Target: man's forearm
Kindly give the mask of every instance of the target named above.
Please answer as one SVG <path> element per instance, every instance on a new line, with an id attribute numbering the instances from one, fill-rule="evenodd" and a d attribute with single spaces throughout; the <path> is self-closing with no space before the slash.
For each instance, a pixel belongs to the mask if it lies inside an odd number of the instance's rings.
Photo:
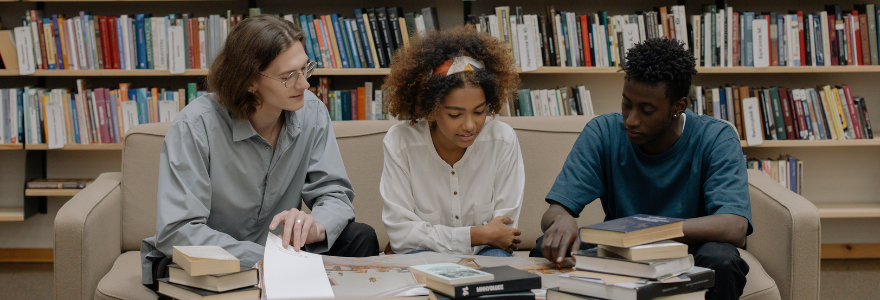
<path id="1" fill-rule="evenodd" d="M 552 203 L 544 214 L 541 221 L 541 226 L 542 232 L 545 232 L 555 221 L 558 217 L 563 216 L 573 217 L 573 215 L 568 209 L 561 205 L 557 203 Z"/>
<path id="2" fill-rule="evenodd" d="M 744 217 L 731 214 L 719 214 L 685 220 L 683 226 L 684 236 L 675 240 L 689 245 L 698 244 L 709 242 L 719 242 L 728 243 L 738 247 L 743 247 L 745 243 L 745 239 L 748 228 L 748 221 Z"/>

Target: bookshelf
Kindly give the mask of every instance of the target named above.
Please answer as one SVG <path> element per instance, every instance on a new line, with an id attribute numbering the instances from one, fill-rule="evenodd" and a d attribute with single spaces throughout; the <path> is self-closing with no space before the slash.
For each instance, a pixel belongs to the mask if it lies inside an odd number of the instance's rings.
<path id="1" fill-rule="evenodd" d="M 0 150 L 22 150 L 23 148 L 24 147 L 20 144 L 0 144 Z"/>
<path id="2" fill-rule="evenodd" d="M 25 150 L 122 150 L 123 144 L 112 144 L 107 143 L 103 144 L 66 144 L 63 148 L 59 149 L 49 149 L 47 144 L 26 144 L 24 147 Z"/>
<path id="3" fill-rule="evenodd" d="M 829 219 L 834 218 L 876 218 L 880 217 L 880 203 L 874 202 L 876 203 L 820 203 L 816 205 L 819 210 L 820 217 Z"/>
<path id="4" fill-rule="evenodd" d="M 74 196 L 83 189 L 25 189 L 25 196 L 28 197 L 72 197 Z"/>
<path id="5" fill-rule="evenodd" d="M 741 141 L 741 146 L 744 148 L 779 148 L 802 147 L 846 147 L 869 146 L 880 146 L 880 139 L 873 139 L 849 140 L 765 140 L 762 145 L 749 146 L 746 141 Z"/>
<path id="6" fill-rule="evenodd" d="M 24 207 L 0 207 L 0 222 L 19 221 L 24 221 Z"/>

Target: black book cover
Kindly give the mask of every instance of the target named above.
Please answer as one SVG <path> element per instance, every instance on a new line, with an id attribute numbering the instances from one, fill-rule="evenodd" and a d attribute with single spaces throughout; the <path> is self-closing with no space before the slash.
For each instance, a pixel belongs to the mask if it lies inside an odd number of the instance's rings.
<path id="1" fill-rule="evenodd" d="M 383 68 L 387 68 L 389 64 L 390 57 L 386 59 L 386 52 L 384 51 L 385 47 L 379 27 L 379 23 L 377 19 L 376 12 L 375 8 L 368 8 L 367 11 L 369 21 L 373 37 L 373 42 L 375 45 L 379 65 Z"/>
<path id="2" fill-rule="evenodd" d="M 392 37 L 394 40 L 396 45 L 394 50 L 398 49 L 403 48 L 404 44 L 401 29 L 399 22 L 399 17 L 403 16 L 402 12 L 402 8 L 398 7 L 387 8 L 387 16 L 391 29 L 393 33 Z"/>
<path id="3" fill-rule="evenodd" d="M 490 273 L 496 276 L 494 280 L 457 285 L 453 285 L 455 295 L 446 295 L 453 298 L 475 297 L 485 295 L 509 293 L 523 291 L 528 291 L 532 289 L 540 289 L 542 285 L 541 276 L 534 274 L 508 266 L 481 268 L 482 271 Z"/>
<path id="4" fill-rule="evenodd" d="M 485 295 L 474 297 L 469 297 L 466 299 L 472 299 L 476 300 L 483 299 L 493 299 L 516 300 L 535 300 L 535 294 L 530 291 L 522 291 L 520 292 L 507 293 L 499 294 L 493 294 Z M 455 299 L 436 292 L 431 291 L 432 295 L 429 295 L 429 299 L 434 300 L 442 300 Z"/>
<path id="5" fill-rule="evenodd" d="M 549 57 L 552 55 L 549 49 L 553 46 L 548 42 L 547 25 L 546 16 L 538 16 L 539 22 L 539 27 L 541 36 L 542 48 L 541 46 L 542 54 L 542 58 L 544 62 L 543 65 L 546 66 L 553 66 Z"/>
<path id="6" fill-rule="evenodd" d="M 865 98 L 861 98 L 861 100 L 859 104 L 861 110 L 861 114 L 863 115 L 865 124 L 864 129 L 866 132 L 866 138 L 869 139 L 873 139 L 873 132 L 868 112 L 866 108 Z"/>
<path id="7" fill-rule="evenodd" d="M 393 35 L 387 16 L 387 10 L 385 7 L 381 7 L 375 9 L 376 16 L 383 42 L 383 48 L 389 64 L 390 65 L 396 45 L 392 37 Z M 378 52 L 381 49 L 377 49 Z"/>
<path id="8" fill-rule="evenodd" d="M 683 274 L 687 275 L 691 281 L 673 283 L 653 284 L 647 285 L 642 287 L 637 290 L 637 299 L 653 299 L 658 297 L 675 295 L 693 292 L 702 289 L 713 288 L 715 281 L 715 274 L 714 270 L 704 268 L 700 268 L 698 272 L 693 270 Z"/>

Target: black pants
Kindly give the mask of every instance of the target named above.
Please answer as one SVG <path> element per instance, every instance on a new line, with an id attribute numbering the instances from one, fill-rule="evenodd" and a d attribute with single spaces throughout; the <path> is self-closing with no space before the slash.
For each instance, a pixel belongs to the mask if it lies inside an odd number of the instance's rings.
<path id="1" fill-rule="evenodd" d="M 369 225 L 355 222 L 351 222 L 345 227 L 329 250 L 322 255 L 350 257 L 359 257 L 374 256 L 379 254 L 379 248 L 377 236 L 374 229 Z M 146 286 L 154 291 L 158 291 L 158 284 L 155 279 L 168 277 L 168 270 L 167 266 L 171 261 L 171 257 L 165 257 L 158 260 L 153 263 L 153 278 L 154 283 Z M 163 295 L 160 295 L 160 299 L 169 299 Z"/>
<path id="2" fill-rule="evenodd" d="M 695 265 L 698 266 L 711 269 L 715 271 L 715 284 L 713 288 L 709 289 L 706 295 L 706 300 L 738 299 L 742 295 L 746 281 L 746 276 L 749 271 L 749 266 L 740 256 L 736 247 L 727 243 L 709 242 L 699 245 L 693 246 L 689 246 L 688 252 L 694 256 Z M 540 247 L 544 236 L 537 238 L 536 247 L 530 251 L 530 257 L 544 257 Z M 592 244 L 582 243 L 579 250 L 585 250 L 596 246 Z M 567 258 L 571 255 L 567 253 Z"/>

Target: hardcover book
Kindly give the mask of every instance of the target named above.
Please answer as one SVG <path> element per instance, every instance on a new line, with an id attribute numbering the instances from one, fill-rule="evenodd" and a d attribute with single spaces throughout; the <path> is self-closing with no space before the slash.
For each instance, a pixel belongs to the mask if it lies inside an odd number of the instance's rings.
<path id="1" fill-rule="evenodd" d="M 694 261 L 692 255 L 686 255 L 678 258 L 638 261 L 628 260 L 613 253 L 599 248 L 592 248 L 594 249 L 582 250 L 572 253 L 576 261 L 575 269 L 642 278 L 648 278 L 653 279 L 669 277 L 691 269 L 694 265 Z"/>
<path id="2" fill-rule="evenodd" d="M 480 269 L 482 271 L 493 275 L 494 279 L 486 281 L 458 284 L 446 284 L 428 277 L 426 285 L 428 288 L 452 298 L 474 297 L 478 296 L 494 294 L 499 294 L 523 291 L 528 291 L 532 289 L 540 289 L 542 285 L 541 276 L 534 274 L 508 266 L 499 266 Z"/>
<path id="3" fill-rule="evenodd" d="M 580 228 L 580 238 L 582 242 L 613 246 L 618 247 L 629 247 L 683 236 L 682 227 L 683 219 L 640 214 L 587 226 Z"/>
<path id="4" fill-rule="evenodd" d="M 422 275 L 432 280 L 445 284 L 453 285 L 492 280 L 495 278 L 493 274 L 452 263 L 439 263 L 435 264 L 419 265 L 411 267 L 411 271 L 416 274 Z"/>

